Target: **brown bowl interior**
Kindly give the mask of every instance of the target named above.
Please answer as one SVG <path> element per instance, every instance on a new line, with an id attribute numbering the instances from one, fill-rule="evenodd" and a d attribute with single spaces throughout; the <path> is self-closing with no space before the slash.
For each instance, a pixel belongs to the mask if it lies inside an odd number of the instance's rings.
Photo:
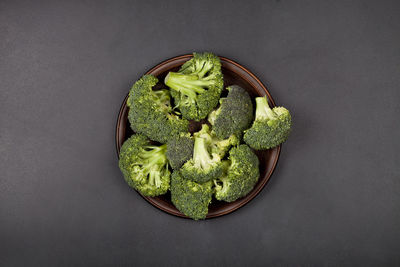
<path id="1" fill-rule="evenodd" d="M 207 218 L 218 217 L 232 212 L 243 206 L 256 196 L 262 189 L 270 178 L 279 158 L 280 150 L 280 146 L 273 149 L 261 151 L 255 151 L 260 161 L 260 177 L 257 183 L 251 192 L 247 196 L 230 203 L 219 201 L 213 199 L 209 207 Z M 274 101 L 265 86 L 249 71 L 237 63 L 224 57 L 220 57 L 222 65 L 222 70 L 224 77 L 224 87 L 231 85 L 236 84 L 247 90 L 251 97 L 262 96 L 267 95 L 270 105 L 275 106 Z M 128 107 L 126 106 L 127 96 L 123 102 L 118 117 L 116 129 L 116 142 L 117 154 L 119 155 L 120 148 L 125 140 L 129 138 L 133 133 L 129 126 L 128 118 Z M 152 74 L 162 81 L 168 72 L 178 70 L 181 65 L 192 57 L 192 55 L 183 55 L 168 60 L 161 63 L 150 70 L 145 74 Z M 187 217 L 175 208 L 170 199 L 170 193 L 156 197 L 147 197 L 143 196 L 146 200 L 156 207 L 168 213 L 182 217 Z M 193 126 L 197 128 L 195 123 Z"/>

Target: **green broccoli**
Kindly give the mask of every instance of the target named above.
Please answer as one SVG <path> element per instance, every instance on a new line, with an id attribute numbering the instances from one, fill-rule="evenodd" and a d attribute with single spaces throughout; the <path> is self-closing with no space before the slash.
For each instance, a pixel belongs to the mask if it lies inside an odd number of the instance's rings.
<path id="1" fill-rule="evenodd" d="M 259 162 L 258 158 L 252 150 L 247 145 L 243 144 L 236 147 L 234 147 L 230 150 L 228 163 L 229 163 L 224 175 L 215 180 L 214 179 L 215 189 L 215 198 L 218 200 L 222 200 L 228 202 L 232 202 L 248 194 L 253 189 L 259 178 Z"/>
<path id="2" fill-rule="evenodd" d="M 176 208 L 184 214 L 189 217 L 195 220 L 204 219 L 208 212 L 208 207 L 211 201 L 213 192 L 212 189 L 212 183 L 211 181 L 201 184 L 183 178 L 179 171 L 175 171 L 172 173 L 171 184 L 171 199 Z"/>
<path id="3" fill-rule="evenodd" d="M 282 107 L 275 107 L 272 109 L 269 107 L 268 102 L 266 97 L 256 97 L 256 110 L 255 119 L 250 129 L 244 131 L 244 141 L 251 147 L 258 150 L 265 149 L 269 149 L 277 146 L 287 140 L 288 137 L 291 130 L 291 116 L 289 112 L 286 108 Z"/>
<path id="4" fill-rule="evenodd" d="M 144 135 L 138 134 L 134 134 L 124 142 L 121 148 L 119 158 L 119 166 L 128 185 L 139 191 L 143 196 L 155 196 L 164 194 L 168 191 L 170 183 L 170 172 L 168 168 L 168 163 L 166 155 L 166 145 L 157 146 L 151 145 L 149 140 Z"/>
<path id="5" fill-rule="evenodd" d="M 193 155 L 193 157 L 185 163 L 183 165 L 181 168 L 181 172 L 184 178 L 200 183 L 206 182 L 218 177 L 222 174 L 223 170 L 221 162 L 221 157 L 217 154 L 210 154 L 209 150 L 210 148 L 208 143 L 206 139 L 201 137 L 195 137 Z"/>
<path id="6" fill-rule="evenodd" d="M 219 156 L 220 158 L 224 158 L 225 155 L 229 150 L 231 146 L 235 146 L 240 144 L 240 134 L 237 135 L 235 134 L 230 135 L 227 139 L 222 139 L 222 140 L 217 137 L 214 131 L 210 131 L 210 129 L 208 125 L 203 123 L 202 128 L 199 132 L 195 133 L 194 134 L 195 137 L 201 137 L 205 139 L 206 139 L 208 146 L 209 144 L 211 154 L 215 154 Z"/>
<path id="7" fill-rule="evenodd" d="M 194 120 L 198 121 L 206 117 L 218 103 L 223 86 L 220 58 L 211 53 L 204 53 L 202 54 L 194 53 L 193 58 L 183 64 L 179 71 L 180 72 L 169 72 L 164 81 L 166 85 L 172 89 L 171 94 L 174 99 L 176 107 L 181 111 L 183 117 L 190 120 Z"/>
<path id="8" fill-rule="evenodd" d="M 209 181 L 223 174 L 222 160 L 232 145 L 237 145 L 240 143 L 240 139 L 235 135 L 230 136 L 228 139 L 221 140 L 216 137 L 207 124 L 203 124 L 201 130 L 198 132 L 194 133 L 194 149 L 192 158 L 185 163 L 181 168 L 182 175 L 187 179 L 200 183 Z"/>
<path id="9" fill-rule="evenodd" d="M 194 142 L 192 136 L 191 138 L 190 133 L 185 133 L 187 134 L 182 134 L 179 136 L 173 137 L 167 144 L 167 157 L 172 168 L 175 170 L 179 169 L 182 165 L 192 157 L 193 153 Z"/>
<path id="10" fill-rule="evenodd" d="M 182 119 L 173 112 L 173 108 L 171 107 L 169 91 L 167 90 L 153 90 L 153 87 L 157 84 L 158 80 L 157 78 L 151 75 L 145 75 L 135 83 L 130 91 L 127 103 L 129 108 L 128 119 L 134 132 L 146 135 L 150 139 L 158 142 L 165 143 L 173 137 L 178 135 L 183 132 L 188 132 L 189 121 Z"/>
<path id="11" fill-rule="evenodd" d="M 231 86 L 226 88 L 229 92 L 227 98 L 220 98 L 220 107 L 216 110 L 210 113 L 208 119 L 212 126 L 218 138 L 223 139 L 227 138 L 233 134 L 240 135 L 245 129 L 249 128 L 251 123 L 253 120 L 253 107 L 251 99 L 247 91 L 240 87 L 236 85 Z"/>

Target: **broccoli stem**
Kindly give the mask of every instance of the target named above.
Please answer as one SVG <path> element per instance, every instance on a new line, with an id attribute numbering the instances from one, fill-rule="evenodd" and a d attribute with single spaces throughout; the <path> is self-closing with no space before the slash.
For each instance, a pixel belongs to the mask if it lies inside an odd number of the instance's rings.
<path id="1" fill-rule="evenodd" d="M 195 140 L 193 155 L 193 159 L 195 163 L 195 165 L 204 169 L 208 167 L 210 164 L 212 160 L 207 149 L 206 145 L 206 141 L 204 138 L 198 137 Z"/>
<path id="2" fill-rule="evenodd" d="M 170 97 L 166 90 L 159 90 L 157 91 L 152 91 L 154 96 L 154 102 L 159 106 L 161 110 L 165 111 L 168 116 L 169 114 L 172 110 L 170 99 Z"/>
<path id="3" fill-rule="evenodd" d="M 208 71 L 212 69 L 213 65 L 210 63 L 212 62 L 206 61 L 203 64 L 203 66 L 199 72 L 198 73 L 199 77 L 204 77 L 204 76 Z"/>
<path id="4" fill-rule="evenodd" d="M 166 159 L 165 151 L 167 146 L 163 145 L 159 147 L 155 146 L 148 146 L 142 151 L 141 156 L 144 159 L 146 159 L 146 163 L 143 167 L 144 172 L 149 174 L 148 175 L 149 183 L 151 185 L 155 185 L 157 188 L 161 186 L 161 177 L 160 173 L 164 165 L 165 165 Z M 149 149 L 151 150 L 146 150 Z"/>
<path id="5" fill-rule="evenodd" d="M 141 157 L 144 158 L 152 158 L 156 156 L 157 154 L 162 156 L 166 150 L 167 149 L 167 145 L 165 144 L 161 146 L 153 146 L 149 145 L 143 148 L 143 150 L 141 153 Z"/>
<path id="6" fill-rule="evenodd" d="M 159 186 L 160 188 L 161 182 L 160 170 L 156 169 L 151 169 L 149 173 L 149 183 L 150 185 L 154 185 L 158 188 Z"/>
<path id="7" fill-rule="evenodd" d="M 266 95 L 265 97 L 257 97 L 255 98 L 256 102 L 256 109 L 255 120 L 262 119 L 272 119 L 276 118 L 276 115 L 275 114 L 269 106 L 268 103 Z"/>
<path id="8" fill-rule="evenodd" d="M 214 125 L 215 122 L 217 117 L 217 110 L 215 110 L 211 112 L 208 117 L 208 121 L 209 121 L 211 125 Z"/>
<path id="9" fill-rule="evenodd" d="M 197 93 L 200 94 L 206 91 L 203 87 L 209 86 L 213 85 L 214 81 L 210 80 L 203 79 L 199 79 L 199 78 L 202 73 L 201 71 L 198 75 L 190 75 L 179 73 L 173 72 L 169 72 L 165 79 L 165 84 L 174 90 L 178 91 L 184 95 L 188 96 L 189 98 L 194 99 L 197 97 Z"/>

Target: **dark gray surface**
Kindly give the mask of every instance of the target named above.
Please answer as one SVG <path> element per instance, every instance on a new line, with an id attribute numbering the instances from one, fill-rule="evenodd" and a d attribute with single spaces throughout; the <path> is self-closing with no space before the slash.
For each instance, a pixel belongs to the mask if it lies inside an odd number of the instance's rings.
<path id="1" fill-rule="evenodd" d="M 0 266 L 93 266 L 118 265 L 205 266 L 400 266 L 400 232 L 399 104 L 400 96 L 400 1 L 288 1 L 282 0 L 247 3 L 227 1 L 141 1 L 60 1 L 0 1 Z M 292 112 L 294 121 L 293 134 L 284 146 L 277 168 L 266 188 L 248 205 L 233 214 L 216 219 L 198 222 L 173 217 L 154 208 L 126 185 L 118 168 L 114 142 L 114 128 L 119 108 L 132 83 L 147 70 L 164 59 L 189 52 L 208 50 L 235 60 L 249 68 L 268 86 L 277 103 L 288 107 Z"/>

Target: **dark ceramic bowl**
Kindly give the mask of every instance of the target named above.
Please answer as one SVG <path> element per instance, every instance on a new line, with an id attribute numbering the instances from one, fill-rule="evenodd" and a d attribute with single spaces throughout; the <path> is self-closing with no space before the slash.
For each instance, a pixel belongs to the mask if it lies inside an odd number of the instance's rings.
<path id="1" fill-rule="evenodd" d="M 281 147 L 279 146 L 273 149 L 262 151 L 255 151 L 260 161 L 260 177 L 257 183 L 251 192 L 246 196 L 230 203 L 219 201 L 213 199 L 209 207 L 207 218 L 211 218 L 221 216 L 232 212 L 245 205 L 257 195 L 263 188 L 271 176 L 279 157 Z M 251 97 L 262 96 L 267 95 L 270 105 L 274 106 L 275 104 L 270 94 L 266 88 L 257 77 L 248 70 L 239 64 L 227 58 L 220 57 L 222 65 L 222 70 L 224 77 L 224 87 L 231 85 L 236 84 L 247 90 Z M 118 117 L 116 128 L 116 147 L 118 155 L 123 142 L 131 136 L 133 132 L 130 128 L 129 123 L 127 118 L 128 114 L 128 108 L 126 104 L 128 95 L 123 102 Z M 181 65 L 192 57 L 192 55 L 183 55 L 164 61 L 151 69 L 145 74 L 152 74 L 162 81 L 169 71 L 177 71 Z M 187 217 L 175 208 L 171 201 L 169 193 L 156 197 L 142 197 L 156 207 L 170 214 L 186 218 Z"/>

